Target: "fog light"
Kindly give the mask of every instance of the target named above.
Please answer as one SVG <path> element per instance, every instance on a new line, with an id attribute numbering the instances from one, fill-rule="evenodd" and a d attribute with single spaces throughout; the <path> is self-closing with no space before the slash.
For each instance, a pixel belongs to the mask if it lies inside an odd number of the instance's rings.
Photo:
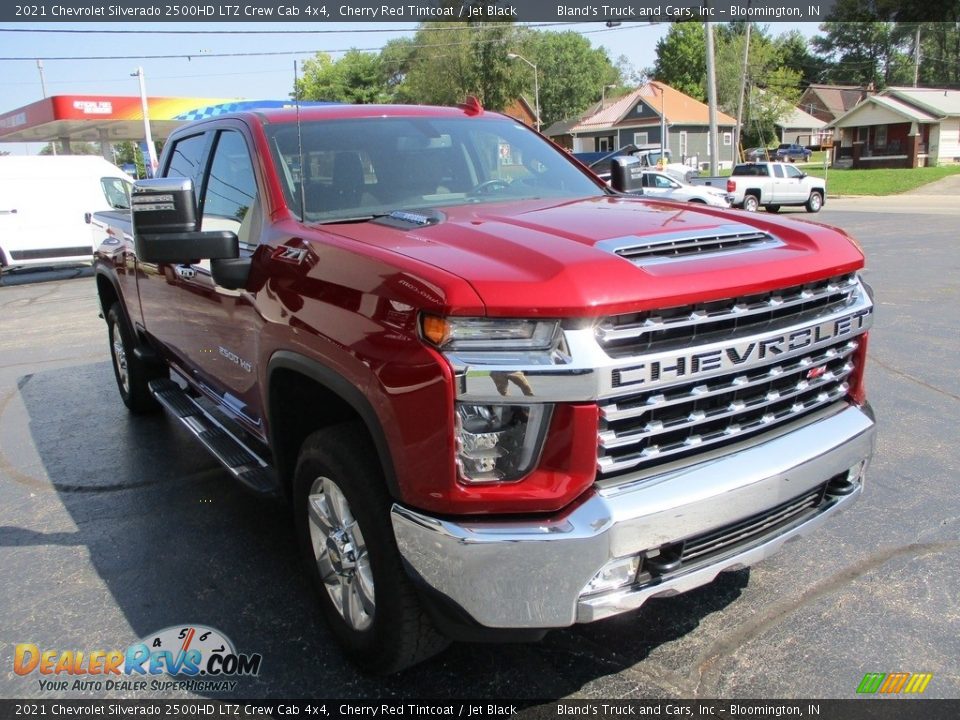
<path id="1" fill-rule="evenodd" d="M 631 584 L 635 580 L 641 562 L 638 556 L 619 558 L 608 562 L 585 587 L 581 594 L 588 594 L 611 590 Z"/>
<path id="2" fill-rule="evenodd" d="M 505 482 L 519 479 L 530 471 L 536 463 L 549 418 L 551 406 L 539 405 L 479 405 L 458 403 L 456 409 L 456 457 L 461 476 L 465 482 L 474 483 Z"/>

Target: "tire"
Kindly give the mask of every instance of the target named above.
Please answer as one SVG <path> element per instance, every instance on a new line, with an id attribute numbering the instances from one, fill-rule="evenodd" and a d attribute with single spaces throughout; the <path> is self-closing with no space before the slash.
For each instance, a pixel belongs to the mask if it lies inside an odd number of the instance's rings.
<path id="1" fill-rule="evenodd" d="M 693 198 L 687 201 L 690 203 L 705 205 L 707 204 L 705 200 L 698 198 Z"/>
<path id="2" fill-rule="evenodd" d="M 743 209 L 748 212 L 756 212 L 759 207 L 759 199 L 754 195 L 748 194 L 744 196 L 743 205 Z"/>
<path id="3" fill-rule="evenodd" d="M 391 501 L 374 451 L 365 438 L 365 431 L 358 425 L 344 424 L 317 431 L 305 439 L 295 469 L 293 488 L 295 523 L 301 551 L 320 599 L 321 611 L 348 658 L 369 673 L 389 674 L 411 666 L 443 650 L 450 642 L 436 631 L 404 569 L 390 522 Z"/>
<path id="4" fill-rule="evenodd" d="M 823 205 L 823 195 L 818 191 L 812 191 L 805 205 L 807 212 L 811 213 L 815 213 L 819 212 Z"/>
<path id="5" fill-rule="evenodd" d="M 127 323 L 119 302 L 114 302 L 107 314 L 108 334 L 112 365 L 119 392 L 124 403 L 130 411 L 136 414 L 144 414 L 159 411 L 160 406 L 149 391 L 148 384 L 151 380 L 164 376 L 162 370 L 151 366 L 138 359 L 134 354 L 135 344 L 132 331 Z"/>
<path id="6" fill-rule="evenodd" d="M 770 213 L 778 213 L 781 208 L 780 204 L 769 204 L 765 206 L 765 210 Z"/>

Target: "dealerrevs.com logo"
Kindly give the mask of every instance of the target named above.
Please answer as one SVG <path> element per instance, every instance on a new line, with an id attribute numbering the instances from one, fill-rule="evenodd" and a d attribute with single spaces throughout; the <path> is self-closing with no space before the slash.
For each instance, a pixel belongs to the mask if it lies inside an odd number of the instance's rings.
<path id="1" fill-rule="evenodd" d="M 179 689 L 195 692 L 232 691 L 237 685 L 236 677 L 259 675 L 262 655 L 238 653 L 230 639 L 216 629 L 201 625 L 183 625 L 170 627 L 145 637 L 125 650 L 72 650 L 42 649 L 34 643 L 16 644 L 14 658 L 14 672 L 21 676 L 38 675 L 39 688 L 43 691 L 151 691 Z"/>

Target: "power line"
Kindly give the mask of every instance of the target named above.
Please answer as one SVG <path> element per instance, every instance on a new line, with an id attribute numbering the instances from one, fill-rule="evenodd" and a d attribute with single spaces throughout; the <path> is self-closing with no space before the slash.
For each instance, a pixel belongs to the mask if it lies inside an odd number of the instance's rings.
<path id="1" fill-rule="evenodd" d="M 0 32 L 22 33 L 103 34 L 132 35 L 223 35 L 298 34 L 346 34 L 369 33 L 418 32 L 446 32 L 458 30 L 479 30 L 490 26 L 478 25 L 456 25 L 452 26 L 399 28 L 362 28 L 306 30 L 301 29 L 283 30 L 270 29 L 246 30 L 185 30 L 163 29 L 82 29 L 28 28 L 0 28 Z M 584 24 L 581 21 L 518 24 L 513 27 L 533 28 L 556 27 Z"/>
<path id="2" fill-rule="evenodd" d="M 0 56 L 0 61 L 42 61 L 129 60 L 184 59 L 222 57 L 257 57 L 272 56 L 313 55 L 318 52 L 335 53 L 343 53 L 351 51 L 374 52 L 382 50 L 383 46 L 376 47 L 323 50 L 314 49 L 300 50 L 237 52 L 218 53 L 204 52 L 146 55 L 74 56 Z M 427 48 L 454 47 L 469 44 L 477 41 L 472 41 L 411 45 L 407 47 L 418 49 Z M 584 35 L 611 32 L 627 29 L 624 25 L 615 27 L 583 31 L 578 34 Z M 480 43 L 490 43 L 499 42 L 501 38 L 479 39 Z"/>

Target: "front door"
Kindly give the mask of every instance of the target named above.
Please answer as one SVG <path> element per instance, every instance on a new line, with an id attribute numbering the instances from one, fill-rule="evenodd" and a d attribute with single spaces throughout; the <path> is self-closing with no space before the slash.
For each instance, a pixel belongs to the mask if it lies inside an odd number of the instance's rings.
<path id="1" fill-rule="evenodd" d="M 178 279 L 181 290 L 178 308 L 183 314 L 183 330 L 193 379 L 203 390 L 250 430 L 258 434 L 263 434 L 262 411 L 257 391 L 258 340 L 262 320 L 255 307 L 255 296 L 244 289 L 230 290 L 216 285 L 211 275 L 209 260 L 190 265 Z M 248 145 L 241 128 L 220 129 L 213 141 L 212 154 L 203 185 L 201 203 L 201 230 L 229 230 L 238 235 L 241 255 L 250 255 L 256 250 L 262 227 L 261 197 Z"/>

